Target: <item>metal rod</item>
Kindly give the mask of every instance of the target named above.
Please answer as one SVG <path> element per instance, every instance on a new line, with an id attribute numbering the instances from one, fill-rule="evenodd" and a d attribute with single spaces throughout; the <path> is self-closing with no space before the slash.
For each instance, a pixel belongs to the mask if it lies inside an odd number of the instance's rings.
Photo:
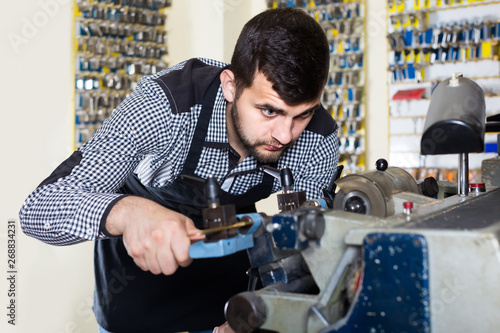
<path id="1" fill-rule="evenodd" d="M 469 187 L 469 180 L 468 176 L 469 172 L 468 163 L 468 153 L 460 153 L 459 156 L 458 179 L 459 177 L 458 188 L 458 195 L 461 196 L 466 196 L 468 195 Z"/>
<path id="2" fill-rule="evenodd" d="M 203 235 L 214 233 L 230 229 L 239 228 L 252 225 L 254 221 L 242 221 L 233 224 L 219 227 L 216 227 L 208 229 L 204 229 L 194 233 L 187 235 L 190 237 L 198 236 Z"/>

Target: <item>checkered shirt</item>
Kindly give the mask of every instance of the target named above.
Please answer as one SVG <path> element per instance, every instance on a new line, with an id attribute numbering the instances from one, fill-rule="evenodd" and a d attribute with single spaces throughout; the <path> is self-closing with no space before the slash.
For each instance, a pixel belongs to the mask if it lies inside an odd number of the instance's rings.
<path id="1" fill-rule="evenodd" d="M 29 195 L 20 210 L 20 222 L 25 233 L 47 243 L 58 245 L 66 245 L 91 240 L 106 238 L 101 226 L 114 203 L 123 195 L 116 193 L 130 174 L 135 172 L 143 184 L 157 187 L 173 182 L 182 170 L 190 145 L 201 109 L 201 104 L 192 106 L 190 112 L 172 113 L 169 102 L 160 86 L 153 80 L 171 71 L 182 70 L 186 61 L 154 75 L 143 77 L 134 92 L 122 102 L 89 141 L 77 150 L 83 154 L 80 163 L 74 166 L 69 175 L 59 178 L 55 182 L 41 186 Z M 226 101 L 219 87 L 204 147 L 194 174 L 204 179 L 213 174 L 230 194 L 242 194 L 263 181 L 263 172 L 258 170 L 256 158 L 249 156 L 231 170 L 229 160 L 229 147 L 225 117 Z M 278 168 L 289 167 L 292 171 L 295 181 L 294 190 L 306 190 L 308 198 L 321 198 L 321 190 L 330 180 L 338 162 L 338 141 L 336 129 L 326 136 L 305 129 L 293 146 L 284 152 L 278 163 Z M 227 64 L 207 59 L 198 59 L 209 65 L 223 67 Z M 279 179 L 274 181 L 273 192 L 281 190 Z"/>

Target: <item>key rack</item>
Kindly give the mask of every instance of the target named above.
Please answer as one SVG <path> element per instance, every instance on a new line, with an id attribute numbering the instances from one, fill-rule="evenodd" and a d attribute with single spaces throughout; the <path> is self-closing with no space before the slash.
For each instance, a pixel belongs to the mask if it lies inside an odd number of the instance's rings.
<path id="1" fill-rule="evenodd" d="M 144 75 L 153 74 L 169 66 L 163 59 L 168 53 L 166 43 L 167 35 L 164 27 L 166 19 L 164 8 L 171 6 L 171 0 L 100 0 L 86 1 L 78 0 L 74 2 L 75 14 L 75 146 L 77 148 L 90 139 L 93 133 L 100 127 L 102 123 L 135 87 L 139 79 Z"/>
<path id="2" fill-rule="evenodd" d="M 364 59 L 365 32 L 364 28 L 365 22 L 365 0 L 348 1 L 334 0 L 313 1 L 309 0 L 269 0 L 267 8 L 292 7 L 304 9 L 322 25 L 330 44 L 330 69 L 329 78 L 322 99 L 322 103 L 339 125 L 339 150 L 340 156 L 339 163 L 344 165 L 344 175 L 365 170 L 365 122 L 364 81 L 365 76 Z"/>
<path id="3" fill-rule="evenodd" d="M 387 4 L 388 40 L 388 65 L 390 140 L 390 164 L 405 168 L 417 179 L 422 179 L 430 175 L 435 177 L 439 180 L 456 181 L 458 161 L 448 155 L 420 155 L 420 141 L 432 91 L 439 82 L 450 77 L 454 73 L 460 73 L 478 83 L 485 93 L 487 116 L 500 113 L 500 64 L 499 60 L 500 20 L 500 1 L 446 0 L 389 0 Z M 486 153 L 469 155 L 471 181 L 481 181 L 480 167 L 483 159 L 496 156 L 497 135 L 493 133 L 485 133 Z"/>

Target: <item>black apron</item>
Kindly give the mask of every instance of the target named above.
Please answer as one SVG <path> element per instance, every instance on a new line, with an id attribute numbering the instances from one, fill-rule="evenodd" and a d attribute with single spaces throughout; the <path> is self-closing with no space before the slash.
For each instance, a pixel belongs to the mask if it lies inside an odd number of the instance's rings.
<path id="1" fill-rule="evenodd" d="M 232 296 L 247 289 L 248 279 L 246 272 L 250 266 L 246 251 L 241 251 L 235 254 L 221 258 L 197 259 L 189 266 L 185 268 L 180 267 L 172 276 L 158 275 L 142 271 L 127 253 L 121 237 L 96 241 L 94 263 L 96 282 L 93 308 L 99 325 L 111 332 L 170 332 L 208 330 L 225 322 L 224 311 L 225 302 Z M 179 212 L 191 218 L 198 228 L 202 228 L 201 210 L 206 207 L 201 189 L 178 178 L 171 184 L 158 188 L 144 186 L 133 173 L 126 181 L 123 187 L 119 192 L 148 198 L 168 208 Z M 191 146 L 181 174 L 193 176 L 202 151 L 213 109 L 214 102 L 220 85 L 219 75 L 216 75 L 205 96 Z M 221 204 L 235 204 L 238 213 L 246 212 L 256 201 L 271 195 L 274 178 L 266 174 L 262 182 L 243 195 L 233 195 L 221 190 L 220 195 Z"/>

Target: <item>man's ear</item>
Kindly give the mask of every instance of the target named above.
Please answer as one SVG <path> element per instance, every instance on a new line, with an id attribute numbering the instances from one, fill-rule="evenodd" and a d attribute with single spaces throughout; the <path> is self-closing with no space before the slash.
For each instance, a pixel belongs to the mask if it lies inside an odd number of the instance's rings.
<path id="1" fill-rule="evenodd" d="M 223 70 L 220 76 L 221 83 L 224 96 L 226 100 L 230 103 L 234 101 L 236 93 L 236 86 L 234 78 L 234 74 L 231 70 L 225 69 L 227 70 Z"/>

